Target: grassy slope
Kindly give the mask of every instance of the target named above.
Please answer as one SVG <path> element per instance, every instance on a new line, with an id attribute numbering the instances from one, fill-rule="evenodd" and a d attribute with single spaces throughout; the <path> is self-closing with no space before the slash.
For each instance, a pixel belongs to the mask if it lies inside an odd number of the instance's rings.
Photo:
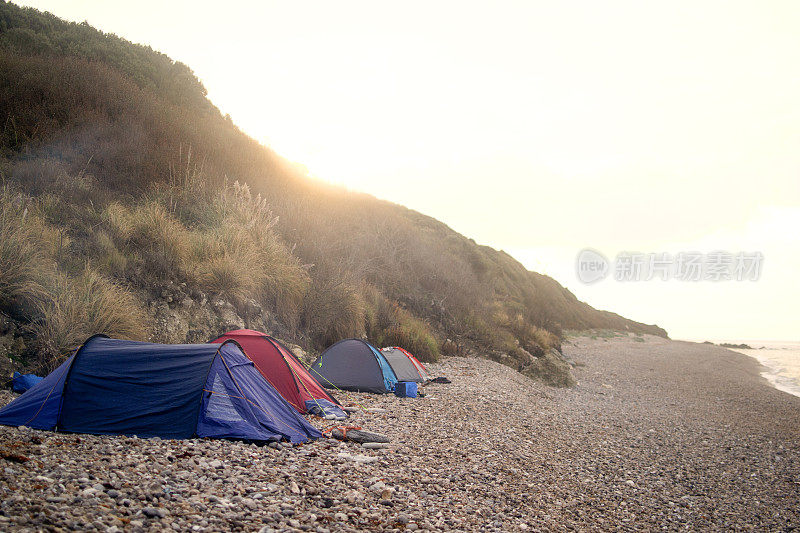
<path id="1" fill-rule="evenodd" d="M 87 25 L 64 22 L 48 14 L 0 2 L 0 165 L 3 216 L 36 232 L 40 258 L 31 265 L 15 255 L 5 271 L 19 273 L 17 285 L 5 284 L 0 273 L 0 311 L 25 325 L 26 354 L 57 358 L 59 350 L 75 340 L 52 326 L 59 321 L 81 322 L 79 334 L 96 330 L 143 338 L 153 328 L 139 308 L 164 280 L 225 297 L 240 306 L 254 300 L 279 319 L 299 342 L 316 350 L 344 336 L 366 335 L 377 344 L 401 343 L 426 358 L 475 349 L 504 355 L 503 360 L 521 368 L 528 356 L 558 345 L 561 329 L 607 328 L 665 335 L 663 330 L 591 308 L 549 277 L 530 272 L 507 254 L 474 243 L 436 220 L 392 203 L 307 180 L 298 169 L 243 134 L 206 99 L 205 90 L 189 68 L 155 51 L 97 31 Z M 121 320 L 61 307 L 66 294 L 89 287 L 102 287 L 125 306 L 117 314 L 134 318 Z M 31 235 L 6 235 L 7 239 L 32 239 Z"/>

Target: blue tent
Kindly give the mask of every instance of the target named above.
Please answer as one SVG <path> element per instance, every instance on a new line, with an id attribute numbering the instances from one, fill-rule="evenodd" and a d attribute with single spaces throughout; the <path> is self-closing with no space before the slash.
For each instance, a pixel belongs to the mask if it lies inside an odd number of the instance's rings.
<path id="1" fill-rule="evenodd" d="M 295 411 L 257 370 L 234 340 L 219 344 L 167 345 L 113 339 L 103 336 L 94 336 L 87 340 L 71 357 L 35 386 L 0 410 L 0 424 L 76 433 L 132 435 L 176 439 L 199 437 L 229 438 L 259 441 L 284 440 L 303 443 L 322 434 Z"/>
<path id="2" fill-rule="evenodd" d="M 18 393 L 23 393 L 34 386 L 44 378 L 33 374 L 24 374 L 14 371 L 12 378 L 12 391 Z"/>
<path id="3" fill-rule="evenodd" d="M 398 380 L 392 368 L 381 353 L 369 343 L 360 339 L 345 339 L 327 348 L 311 366 L 308 371 L 325 387 L 365 392 L 382 393 L 392 392 Z"/>

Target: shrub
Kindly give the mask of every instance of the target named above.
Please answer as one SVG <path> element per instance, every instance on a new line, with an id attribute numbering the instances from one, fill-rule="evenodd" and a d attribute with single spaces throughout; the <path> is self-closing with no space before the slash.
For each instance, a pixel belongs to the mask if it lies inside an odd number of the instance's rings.
<path id="1" fill-rule="evenodd" d="M 47 288 L 47 296 L 38 302 L 36 308 L 37 319 L 32 322 L 30 328 L 34 336 L 39 359 L 38 366 L 43 370 L 51 370 L 60 363 L 69 352 L 92 334 L 103 333 L 113 337 L 129 339 L 143 339 L 146 333 L 145 316 L 135 296 L 97 273 L 87 266 L 75 279 L 59 272 L 52 280 Z"/>
<path id="2" fill-rule="evenodd" d="M 0 192 L 0 309 L 16 314 L 22 312 L 21 308 L 46 294 L 41 282 L 54 274 L 55 267 L 47 252 L 48 248 L 41 238 L 45 228 L 31 211 L 32 203 L 20 194 L 14 194 L 9 188 L 3 188 Z"/>
<path id="3" fill-rule="evenodd" d="M 457 343 L 456 343 L 450 339 L 447 339 L 442 343 L 440 351 L 442 355 L 447 356 L 453 356 L 460 355 L 460 349 Z"/>
<path id="4" fill-rule="evenodd" d="M 533 327 L 533 339 L 537 345 L 547 352 L 554 348 L 560 350 L 561 345 L 559 337 L 545 329 L 537 327 Z"/>
<path id="5" fill-rule="evenodd" d="M 145 279 L 163 279 L 184 278 L 187 272 L 189 255 L 193 242 L 193 236 L 160 203 L 150 200 L 129 209 L 115 202 L 107 206 L 103 213 L 103 219 L 107 225 L 110 234 L 116 238 L 124 254 L 140 260 L 141 271 L 138 276 Z"/>
<path id="6" fill-rule="evenodd" d="M 365 317 L 368 338 L 377 346 L 399 346 L 409 351 L 422 360 L 429 362 L 437 361 L 439 355 L 439 345 L 428 324 L 417 318 L 408 311 L 400 307 L 398 303 L 390 301 L 372 286 L 367 286 L 364 290 L 366 304 Z"/>
<path id="7" fill-rule="evenodd" d="M 103 271 L 115 277 L 123 277 L 128 267 L 128 257 L 119 250 L 116 245 L 113 238 L 104 230 L 99 230 L 93 233 L 94 239 L 94 250 L 92 250 L 95 260 L 95 265 Z"/>
<path id="8" fill-rule="evenodd" d="M 343 272 L 321 271 L 314 274 L 309 289 L 304 299 L 301 314 L 301 323 L 309 336 L 318 348 L 324 348 L 343 338 L 352 337 L 361 337 L 365 332 L 365 304 L 360 289 L 351 282 Z"/>
<path id="9" fill-rule="evenodd" d="M 228 293 L 237 298 L 254 298 L 264 302 L 286 321 L 293 321 L 299 313 L 309 282 L 308 273 L 276 235 L 274 228 L 277 218 L 273 215 L 266 202 L 260 195 L 252 196 L 249 187 L 235 182 L 230 186 L 226 186 L 215 197 L 214 208 L 218 213 L 219 225 L 211 228 L 200 228 L 197 235 L 194 267 L 197 283 L 212 291 Z"/>
<path id="10" fill-rule="evenodd" d="M 380 345 L 385 346 L 399 346 L 409 351 L 422 361 L 427 362 L 434 362 L 438 360 L 439 356 L 439 348 L 438 343 L 427 325 L 423 322 L 409 315 L 407 320 L 403 323 L 389 328 L 385 333 Z"/>

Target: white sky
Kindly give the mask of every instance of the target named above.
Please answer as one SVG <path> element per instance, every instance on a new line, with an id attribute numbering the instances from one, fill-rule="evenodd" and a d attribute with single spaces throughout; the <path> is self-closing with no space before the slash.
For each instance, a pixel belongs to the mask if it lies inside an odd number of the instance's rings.
<path id="1" fill-rule="evenodd" d="M 210 99 L 246 132 L 292 160 L 305 164 L 314 176 L 405 205 L 435 217 L 476 241 L 509 251 L 530 268 L 553 276 L 590 304 L 664 327 L 676 338 L 800 340 L 800 284 L 795 273 L 800 262 L 800 2 L 615 2 L 236 2 L 112 2 L 105 0 L 43 0 L 21 2 L 149 45 L 191 66 L 209 90 Z M 760 282 L 602 282 L 587 286 L 577 281 L 574 262 L 579 249 L 593 247 L 613 258 L 619 251 L 670 252 L 698 250 L 761 251 L 765 258 Z"/>

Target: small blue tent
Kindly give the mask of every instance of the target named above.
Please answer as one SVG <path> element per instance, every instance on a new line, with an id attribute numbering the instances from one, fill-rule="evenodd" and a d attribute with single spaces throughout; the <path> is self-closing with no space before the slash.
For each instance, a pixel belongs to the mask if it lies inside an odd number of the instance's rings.
<path id="1" fill-rule="evenodd" d="M 294 410 L 257 370 L 235 341 L 215 344 L 167 345 L 113 339 L 99 335 L 90 338 L 66 361 L 35 386 L 0 410 L 0 424 L 76 433 L 132 435 L 176 439 L 199 437 L 230 438 L 257 441 L 288 440 L 292 442 L 304 442 L 322 435 Z"/>
<path id="2" fill-rule="evenodd" d="M 381 353 L 367 342 L 360 339 L 344 339 L 326 349 L 308 370 L 325 387 L 365 392 L 382 393 L 392 392 L 398 380 L 392 368 Z"/>

